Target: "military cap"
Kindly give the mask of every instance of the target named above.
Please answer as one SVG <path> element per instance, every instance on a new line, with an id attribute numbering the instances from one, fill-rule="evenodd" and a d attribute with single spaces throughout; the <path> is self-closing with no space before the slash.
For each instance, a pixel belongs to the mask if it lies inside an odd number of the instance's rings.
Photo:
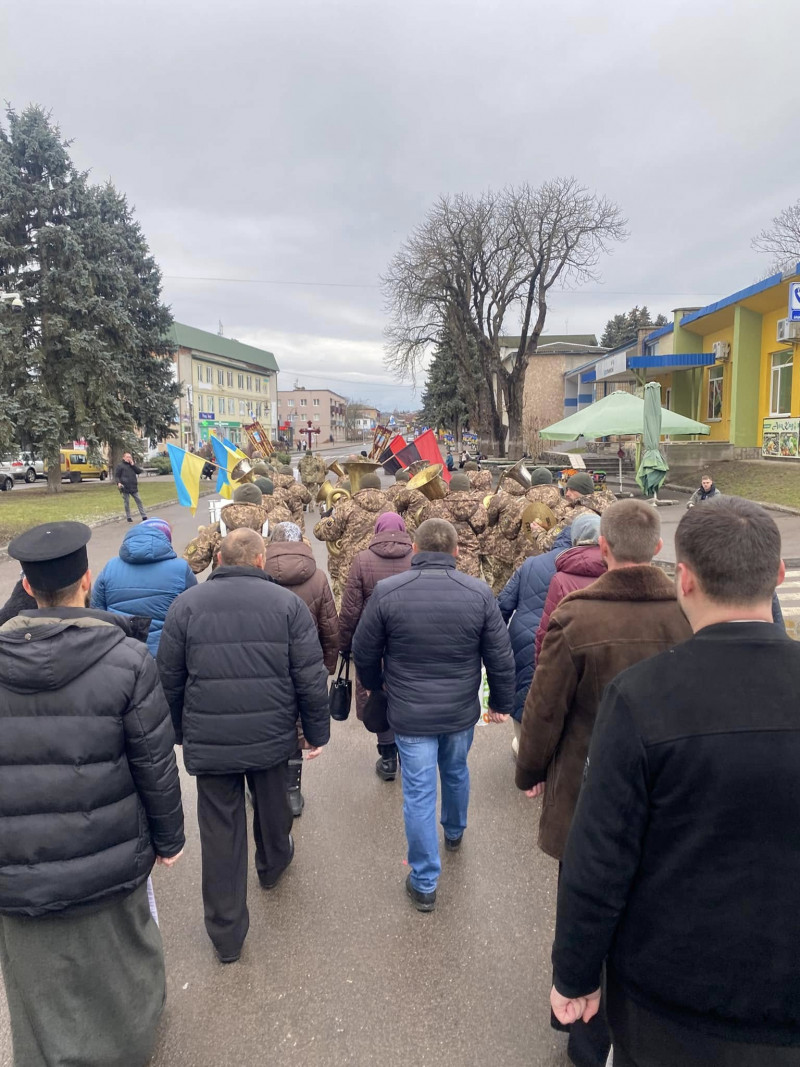
<path id="1" fill-rule="evenodd" d="M 291 465 L 281 465 L 278 470 L 278 474 L 284 475 L 293 476 L 293 470 Z"/>
<path id="2" fill-rule="evenodd" d="M 552 485 L 553 481 L 553 477 L 551 472 L 547 467 L 539 466 L 534 469 L 531 473 L 531 486 L 546 485 Z"/>
<path id="3" fill-rule="evenodd" d="M 262 493 L 258 486 L 252 483 L 243 483 L 234 490 L 232 499 L 234 503 L 244 503 L 260 505 L 262 502 Z"/>
<path id="4" fill-rule="evenodd" d="M 480 469 L 477 462 L 470 460 L 465 463 L 463 469 L 466 471 L 477 471 Z"/>
<path id="5" fill-rule="evenodd" d="M 592 494 L 594 490 L 594 483 L 591 475 L 584 472 L 578 472 L 570 477 L 566 484 L 566 488 L 578 492 L 582 495 L 586 496 Z"/>
<path id="6" fill-rule="evenodd" d="M 468 492 L 471 488 L 471 484 L 467 475 L 461 472 L 452 474 L 450 482 L 450 492 Z"/>
<path id="7" fill-rule="evenodd" d="M 407 483 L 410 479 L 409 471 L 406 469 L 401 469 L 396 473 L 395 478 L 396 483 Z"/>
<path id="8" fill-rule="evenodd" d="M 363 475 L 360 481 L 360 489 L 381 489 L 381 483 L 379 477 L 373 473 L 368 473 Z"/>
<path id="9" fill-rule="evenodd" d="M 274 484 L 270 478 L 264 476 L 260 476 L 255 479 L 254 484 L 260 489 L 263 495 L 272 495 L 274 492 Z"/>
<path id="10" fill-rule="evenodd" d="M 88 556 L 86 547 L 92 535 L 89 527 L 79 522 L 63 521 L 42 524 L 34 527 L 12 540 L 8 547 L 8 554 L 21 563 L 24 574 L 33 588 L 45 592 L 52 592 L 65 588 L 77 582 L 88 571 Z"/>

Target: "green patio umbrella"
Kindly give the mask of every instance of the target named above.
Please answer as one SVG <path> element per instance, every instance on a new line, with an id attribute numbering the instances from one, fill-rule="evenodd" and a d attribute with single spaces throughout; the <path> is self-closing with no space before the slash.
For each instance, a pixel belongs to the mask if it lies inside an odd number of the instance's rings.
<path id="1" fill-rule="evenodd" d="M 662 410 L 660 402 L 661 385 L 657 382 L 650 382 L 644 388 L 643 449 L 636 476 L 637 482 L 647 497 L 655 497 L 666 478 L 669 468 L 660 451 L 659 446 L 662 429 Z"/>

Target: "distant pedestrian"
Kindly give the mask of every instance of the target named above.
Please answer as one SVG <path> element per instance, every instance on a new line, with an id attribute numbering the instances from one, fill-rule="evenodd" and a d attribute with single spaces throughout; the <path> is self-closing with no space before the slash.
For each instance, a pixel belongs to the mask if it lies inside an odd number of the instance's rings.
<path id="1" fill-rule="evenodd" d="M 467 760 L 480 710 L 481 663 L 485 666 L 489 687 L 490 720 L 503 723 L 513 709 L 513 657 L 508 634 L 489 585 L 456 570 L 458 543 L 455 528 L 443 519 L 430 519 L 416 529 L 411 569 L 383 580 L 375 588 L 353 638 L 353 659 L 367 691 L 386 690 L 388 726 L 393 729 L 400 756 L 409 867 L 406 890 L 418 911 L 433 911 L 441 865 L 436 824 L 437 768 L 441 784 L 441 819 L 447 851 L 459 850 L 466 826 L 469 800 L 469 774 Z"/>
<path id="2" fill-rule="evenodd" d="M 465 465 L 469 460 L 469 455 L 466 449 L 461 451 L 459 463 L 459 468 L 463 469 Z"/>
<path id="3" fill-rule="evenodd" d="M 92 532 L 81 523 L 61 522 L 35 527 L 11 542 L 8 553 L 23 563 L 25 589 L 38 603 L 0 627 L 0 940 L 0 957 L 9 1009 L 15 1063 L 20 1067 L 79 1064 L 83 1067 L 142 1067 L 150 1058 L 166 994 L 162 940 L 149 908 L 146 882 L 155 861 L 170 867 L 184 848 L 184 827 L 173 731 L 155 663 L 143 644 L 126 636 L 128 619 L 85 607 L 91 584 L 86 546 Z"/>
<path id="4" fill-rule="evenodd" d="M 143 520 L 148 519 L 138 492 L 138 475 L 142 474 L 144 470 L 136 465 L 130 452 L 126 452 L 115 469 L 114 476 L 118 488 L 122 495 L 126 518 L 129 523 L 133 521 L 130 512 L 130 498 L 132 497 L 137 506 L 140 515 Z"/>
<path id="5" fill-rule="evenodd" d="M 796 890 L 800 876 L 798 766 L 800 762 L 800 646 L 772 623 L 772 594 L 784 577 L 780 533 L 772 517 L 754 502 L 724 497 L 684 515 L 675 535 L 677 596 L 695 635 L 678 647 L 623 671 L 607 688 L 597 717 L 584 783 L 563 861 L 553 959 L 552 1007 L 562 1022 L 591 1018 L 599 1005 L 602 964 L 607 964 L 607 1010 L 614 1043 L 613 1067 L 796 1067 L 800 1062 L 800 918 Z"/>
<path id="6" fill-rule="evenodd" d="M 354 557 L 343 593 L 340 617 L 340 647 L 343 657 L 351 654 L 352 638 L 367 604 L 379 581 L 410 569 L 412 558 L 412 541 L 400 516 L 393 512 L 386 512 L 375 520 L 374 534 L 368 546 Z M 378 759 L 375 766 L 376 773 L 383 781 L 394 781 L 397 773 L 397 750 L 393 730 L 388 729 L 377 733 Z M 357 718 L 362 721 L 368 695 L 356 671 L 355 688 Z"/>
<path id="7" fill-rule="evenodd" d="M 516 785 L 532 798 L 544 793 L 539 826 L 539 848 L 561 862 L 583 778 L 589 744 L 603 689 L 625 668 L 676 645 L 690 636 L 690 628 L 676 600 L 674 584 L 661 569 L 651 565 L 652 558 L 662 548 L 658 510 L 640 500 L 625 500 L 608 507 L 601 519 L 600 550 L 608 572 L 567 596 L 553 612 L 537 662 L 531 688 L 525 704 L 517 758 Z M 600 1014 L 587 1025 L 577 1022 L 570 1034 L 568 1052 L 574 1063 L 603 1067 L 611 1043 L 604 1017 Z M 559 1020 L 552 1020 L 556 1028 L 562 1028 Z"/>
<path id="8" fill-rule="evenodd" d="M 265 571 L 278 583 L 300 597 L 309 609 L 317 630 L 326 669 L 330 675 L 335 671 L 338 660 L 339 638 L 339 624 L 332 591 L 326 573 L 316 565 L 311 547 L 303 542 L 301 529 L 293 522 L 281 522 L 274 527 L 265 555 Z M 299 729 L 297 749 L 289 760 L 287 776 L 287 788 L 290 806 L 294 818 L 302 814 L 305 803 L 301 790 L 302 780 L 302 730 Z"/>
<path id="9" fill-rule="evenodd" d="M 714 484 L 712 478 L 708 475 L 704 475 L 701 480 L 701 485 L 693 494 L 688 503 L 686 508 L 691 508 L 702 502 L 723 496 Z"/>
<path id="10" fill-rule="evenodd" d="M 264 571 L 264 539 L 252 529 L 239 528 L 226 536 L 219 551 L 219 564 L 206 581 L 178 597 L 171 606 L 162 633 L 157 660 L 187 772 L 197 778 L 197 806 L 202 858 L 202 886 L 206 928 L 221 963 L 237 961 L 249 927 L 247 896 L 248 848 L 244 788 L 246 776 L 254 808 L 255 865 L 262 889 L 273 889 L 293 859 L 292 816 L 286 793 L 288 762 L 297 748 L 297 720 L 300 716 L 309 759 L 316 756 L 329 739 L 327 676 L 316 628 L 306 605 L 297 596 L 275 583 Z"/>
<path id="11" fill-rule="evenodd" d="M 448 449 L 447 454 L 446 460 L 446 464 L 447 470 L 452 472 L 454 468 L 455 463 L 454 458 L 450 449 Z"/>
<path id="12" fill-rule="evenodd" d="M 163 519 L 153 518 L 143 522 L 135 529 L 126 533 L 118 556 L 107 561 L 92 588 L 91 607 L 132 616 L 148 616 L 150 621 L 147 644 L 153 656 L 157 654 L 161 631 L 172 601 L 181 593 L 197 584 L 197 579 L 186 561 L 178 558 L 172 544 L 172 532 L 170 524 Z"/>

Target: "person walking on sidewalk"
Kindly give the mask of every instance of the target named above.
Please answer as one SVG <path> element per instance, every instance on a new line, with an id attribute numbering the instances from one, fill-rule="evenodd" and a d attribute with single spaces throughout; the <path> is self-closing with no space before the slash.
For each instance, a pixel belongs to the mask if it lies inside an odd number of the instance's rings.
<path id="1" fill-rule="evenodd" d="M 85 607 L 91 584 L 86 547 L 92 532 L 80 522 L 56 522 L 35 527 L 10 542 L 8 553 L 23 564 L 25 588 L 39 607 L 27 608 L 0 628 L 0 938 L 0 960 L 8 1002 L 15 1065 L 71 1064 L 93 1067 L 142 1067 L 150 1058 L 167 992 L 162 941 L 148 902 L 147 879 L 155 862 L 171 867 L 184 849 L 184 823 L 172 725 L 154 660 L 142 643 L 127 635 L 129 619 Z"/>
<path id="2" fill-rule="evenodd" d="M 393 512 L 386 512 L 375 521 L 375 533 L 368 547 L 356 555 L 352 563 L 342 598 L 340 618 L 340 645 L 342 657 L 350 657 L 352 638 L 366 605 L 380 580 L 408 570 L 412 559 L 412 542 L 402 517 Z M 383 781 L 394 781 L 397 773 L 397 750 L 393 731 L 388 729 L 377 733 L 378 759 L 375 766 L 376 773 Z M 358 720 L 362 722 L 368 694 L 356 672 L 355 683 L 356 712 Z"/>
<path id="3" fill-rule="evenodd" d="M 118 488 L 122 495 L 126 517 L 129 524 L 133 521 L 130 511 L 130 498 L 132 497 L 137 507 L 142 520 L 146 520 L 147 516 L 143 505 L 138 493 L 138 475 L 143 473 L 142 469 L 136 465 L 130 452 L 126 452 L 114 472 L 114 477 Z"/>
<path id="4" fill-rule="evenodd" d="M 561 1019 L 589 1018 L 597 1009 L 602 966 L 607 965 L 607 1008 L 614 1044 L 614 1067 L 711 1067 L 796 1067 L 800 1062 L 800 917 L 796 891 L 800 877 L 798 764 L 800 760 L 800 647 L 772 622 L 772 594 L 784 575 L 780 532 L 772 516 L 752 501 L 724 496 L 686 513 L 675 535 L 677 596 L 694 634 L 687 642 L 620 673 L 605 691 L 592 738 L 585 779 L 563 860 L 553 957 L 554 980 L 550 1004 Z"/>
<path id="5" fill-rule="evenodd" d="M 314 621 L 302 600 L 276 583 L 264 572 L 265 550 L 262 536 L 242 527 L 223 539 L 218 566 L 204 583 L 186 591 L 173 602 L 163 627 L 157 660 L 179 744 L 183 744 L 186 771 L 197 778 L 197 810 L 201 842 L 202 884 L 206 928 L 221 963 L 237 961 L 250 924 L 246 901 L 248 852 L 244 787 L 246 777 L 252 798 L 256 869 L 262 888 L 273 889 L 293 859 L 292 818 L 286 791 L 288 762 L 297 748 L 297 720 L 300 716 L 310 759 L 329 741 L 328 676 Z"/>
<path id="6" fill-rule="evenodd" d="M 480 710 L 481 663 L 485 665 L 489 686 L 490 720 L 504 723 L 514 706 L 514 662 L 509 637 L 494 596 L 486 583 L 457 570 L 458 538 L 454 525 L 440 518 L 423 521 L 414 534 L 414 553 L 409 571 L 382 580 L 375 588 L 353 638 L 353 656 L 363 684 L 369 692 L 386 688 L 388 726 L 393 729 L 401 763 L 409 867 L 406 890 L 418 911 L 433 911 L 441 865 L 436 820 L 437 766 L 441 783 L 441 819 L 447 851 L 459 850 L 466 826 L 470 791 L 467 760 Z"/>

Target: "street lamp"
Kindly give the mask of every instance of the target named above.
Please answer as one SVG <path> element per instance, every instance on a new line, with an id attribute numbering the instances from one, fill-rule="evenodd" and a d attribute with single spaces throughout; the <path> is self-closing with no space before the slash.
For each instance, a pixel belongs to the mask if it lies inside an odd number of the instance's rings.
<path id="1" fill-rule="evenodd" d="M 16 312 L 22 312 L 24 305 L 24 303 L 19 293 L 15 291 L 13 292 L 0 291 L 0 301 L 4 301 L 10 303 L 12 310 Z"/>

